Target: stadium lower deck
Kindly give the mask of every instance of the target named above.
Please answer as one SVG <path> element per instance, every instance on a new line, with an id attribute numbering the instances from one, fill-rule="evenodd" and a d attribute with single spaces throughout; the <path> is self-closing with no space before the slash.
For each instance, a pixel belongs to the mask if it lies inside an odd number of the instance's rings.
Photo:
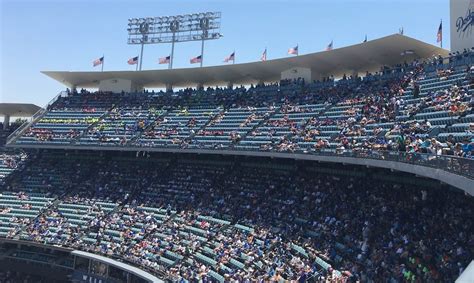
<path id="1" fill-rule="evenodd" d="M 300 161 L 263 160 L 258 158 L 221 158 L 209 156 L 148 154 L 144 156 L 127 153 L 117 154 L 90 152 L 45 151 L 33 154 L 9 176 L 0 197 L 0 237 L 69 247 L 125 260 L 170 280 L 189 280 L 206 279 L 220 282 L 234 280 L 305 280 L 317 282 L 348 277 L 352 280 L 384 282 L 391 278 L 401 281 L 449 282 L 458 277 L 459 267 L 467 266 L 473 255 L 473 221 L 474 203 L 470 197 L 433 181 L 375 169 L 365 170 L 351 166 L 332 166 Z"/>

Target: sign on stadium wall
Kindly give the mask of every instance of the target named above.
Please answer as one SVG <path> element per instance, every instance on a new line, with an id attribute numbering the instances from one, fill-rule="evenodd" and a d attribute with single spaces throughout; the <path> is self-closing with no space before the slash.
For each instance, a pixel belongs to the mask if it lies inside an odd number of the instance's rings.
<path id="1" fill-rule="evenodd" d="M 451 51 L 461 51 L 466 48 L 470 48 L 474 46 L 474 0 L 450 0 L 450 22 L 451 44 Z"/>

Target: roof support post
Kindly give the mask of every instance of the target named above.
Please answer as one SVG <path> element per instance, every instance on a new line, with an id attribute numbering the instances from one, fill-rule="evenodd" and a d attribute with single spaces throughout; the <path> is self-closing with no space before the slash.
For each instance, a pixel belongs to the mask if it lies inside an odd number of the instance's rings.
<path id="1" fill-rule="evenodd" d="M 4 115 L 3 129 L 6 130 L 9 128 L 10 120 L 10 115 Z"/>

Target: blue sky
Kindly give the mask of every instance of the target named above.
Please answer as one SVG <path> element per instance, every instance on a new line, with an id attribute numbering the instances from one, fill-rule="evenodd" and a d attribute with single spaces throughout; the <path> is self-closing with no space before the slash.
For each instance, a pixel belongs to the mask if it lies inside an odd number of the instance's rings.
<path id="1" fill-rule="evenodd" d="M 449 0 L 278 0 L 242 0 L 238 1 L 230 0 L 173 0 L 136 1 L 106 0 L 55 0 L 51 1 L 31 0 L 0 0 L 1 20 L 0 30 L 1 34 L 1 75 L 1 102 L 28 102 L 42 106 L 65 87 L 40 73 L 41 70 L 99 71 L 100 67 L 92 69 L 92 61 L 105 54 L 105 70 L 131 70 L 135 67 L 127 65 L 126 61 L 139 53 L 139 45 L 126 45 L 128 19 L 134 17 L 160 16 L 209 11 L 222 11 L 222 39 L 206 42 L 205 66 L 218 65 L 235 49 L 237 63 L 257 61 L 266 46 L 269 59 L 285 57 L 287 49 L 299 44 L 300 54 L 322 51 L 332 39 L 335 48 L 360 43 L 366 34 L 369 40 L 395 33 L 403 26 L 406 35 L 436 45 L 436 32 L 441 18 L 444 24 L 444 47 L 449 48 Z M 189 59 L 200 54 L 200 42 L 176 44 L 174 68 L 191 67 Z M 171 49 L 171 44 L 145 46 L 143 69 L 159 69 L 168 67 L 157 63 L 158 58 L 168 55 Z"/>

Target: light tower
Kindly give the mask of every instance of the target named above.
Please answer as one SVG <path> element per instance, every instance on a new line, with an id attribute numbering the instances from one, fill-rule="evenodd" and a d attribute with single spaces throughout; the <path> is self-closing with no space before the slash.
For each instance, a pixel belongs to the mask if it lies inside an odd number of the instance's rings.
<path id="1" fill-rule="evenodd" d="M 140 44 L 141 46 L 139 69 L 142 70 L 143 49 L 145 44 L 150 44 L 171 43 L 171 50 L 169 68 L 171 69 L 173 65 L 175 43 L 180 42 L 197 41 L 201 41 L 201 67 L 202 67 L 204 56 L 204 41 L 218 39 L 223 36 L 220 32 L 220 26 L 221 12 L 206 12 L 200 13 L 171 16 L 152 17 L 142 18 L 133 18 L 129 19 L 127 31 L 128 31 L 128 44 Z"/>

